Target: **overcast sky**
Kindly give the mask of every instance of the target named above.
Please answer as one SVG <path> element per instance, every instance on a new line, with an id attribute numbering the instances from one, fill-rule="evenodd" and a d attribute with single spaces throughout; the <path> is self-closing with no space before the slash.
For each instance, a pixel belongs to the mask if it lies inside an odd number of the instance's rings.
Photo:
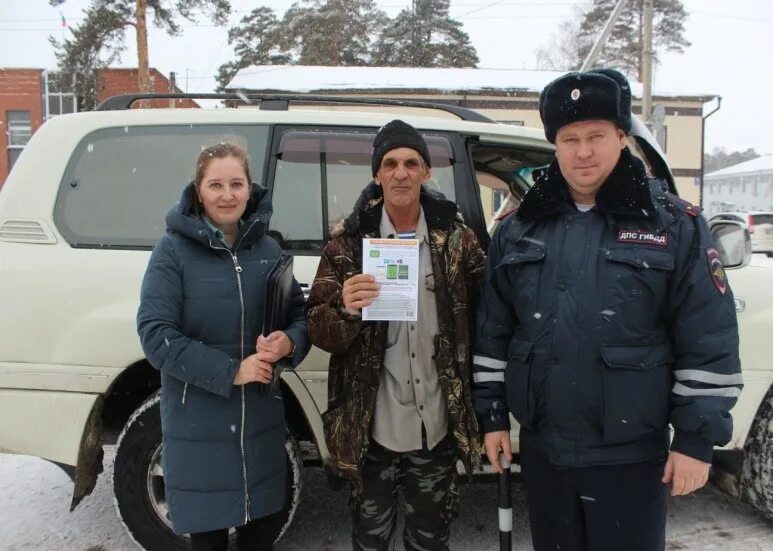
<path id="1" fill-rule="evenodd" d="M 753 147 L 760 153 L 773 154 L 773 109 L 769 106 L 773 92 L 773 0 L 682 0 L 689 14 L 686 35 L 692 45 L 683 55 L 665 54 L 655 72 L 654 90 L 678 94 L 716 94 L 722 96 L 721 108 L 706 121 L 706 150 L 724 146 L 728 151 Z M 451 15 L 462 22 L 478 52 L 481 67 L 536 69 L 534 50 L 549 44 L 559 25 L 587 3 L 582 0 L 451 0 Z M 70 26 L 77 25 L 88 0 L 68 0 L 57 8 L 49 6 L 48 0 L 0 0 L 0 67 L 28 67 L 55 68 L 55 59 L 47 38 L 50 34 L 59 39 L 69 32 L 61 23 L 62 15 Z M 165 74 L 175 70 L 180 88 L 190 91 L 212 91 L 215 85 L 213 76 L 220 64 L 233 58 L 233 51 L 227 42 L 227 30 L 202 18 L 197 26 L 183 21 L 183 35 L 171 38 L 160 30 L 151 28 L 149 40 L 150 64 Z M 231 0 L 233 24 L 259 4 L 253 0 Z M 120 66 L 136 66 L 135 35 L 130 30 Z M 410 5 L 410 0 L 377 0 L 377 4 L 391 16 Z M 281 16 L 293 0 L 269 0 L 265 3 Z M 713 107 L 712 103 L 703 109 L 707 114 Z"/>

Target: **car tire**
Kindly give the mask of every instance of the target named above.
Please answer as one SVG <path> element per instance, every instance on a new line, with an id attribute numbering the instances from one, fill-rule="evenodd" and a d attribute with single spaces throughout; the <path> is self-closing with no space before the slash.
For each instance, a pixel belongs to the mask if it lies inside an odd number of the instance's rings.
<path id="1" fill-rule="evenodd" d="M 113 472 L 113 482 L 116 511 L 134 542 L 147 551 L 183 551 L 189 549 L 188 538 L 173 533 L 164 494 L 163 475 L 160 462 L 162 436 L 160 414 L 160 393 L 157 392 L 147 399 L 133 414 L 125 426 L 118 440 Z M 295 438 L 289 433 L 286 444 L 287 478 L 287 500 L 275 523 L 275 541 L 280 538 L 291 523 L 299 502 L 301 491 L 301 457 L 300 448 Z M 233 532 L 230 539 L 235 540 Z"/>
<path id="2" fill-rule="evenodd" d="M 740 487 L 741 497 L 756 508 L 768 518 L 773 519 L 773 386 L 766 394 L 758 410 L 749 432 L 744 448 L 744 457 L 740 479 Z"/>

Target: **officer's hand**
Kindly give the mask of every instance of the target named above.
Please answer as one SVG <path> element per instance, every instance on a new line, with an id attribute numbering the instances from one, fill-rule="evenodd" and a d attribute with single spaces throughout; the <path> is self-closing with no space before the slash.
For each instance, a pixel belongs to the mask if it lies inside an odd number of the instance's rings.
<path id="1" fill-rule="evenodd" d="M 490 463 L 498 473 L 502 473 L 503 470 L 499 460 L 499 451 L 501 450 L 509 461 L 512 462 L 512 456 L 510 438 L 510 431 L 496 431 L 487 433 L 484 435 L 484 442 L 486 454 Z"/>
<path id="2" fill-rule="evenodd" d="M 372 303 L 374 298 L 378 296 L 379 285 L 376 281 L 374 276 L 366 274 L 357 274 L 346 280 L 343 285 L 342 292 L 342 301 L 345 308 L 354 315 L 359 315 L 361 308 L 368 306 Z"/>
<path id="3" fill-rule="evenodd" d="M 664 470 L 664 474 L 661 481 L 665 484 L 671 483 L 671 496 L 686 495 L 697 490 L 704 486 L 708 479 L 710 464 L 680 453 L 671 451 Z"/>

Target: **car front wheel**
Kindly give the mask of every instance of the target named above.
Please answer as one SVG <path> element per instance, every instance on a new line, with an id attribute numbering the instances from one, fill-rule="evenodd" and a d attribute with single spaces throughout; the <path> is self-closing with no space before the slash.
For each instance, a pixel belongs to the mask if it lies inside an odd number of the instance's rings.
<path id="1" fill-rule="evenodd" d="M 125 426 L 118 440 L 113 473 L 113 482 L 117 512 L 134 541 L 147 551 L 184 550 L 189 549 L 187 537 L 178 535 L 173 532 L 166 500 L 162 462 L 162 438 L 160 414 L 160 393 L 155 393 L 136 410 Z M 300 450 L 296 440 L 288 434 L 286 445 L 287 477 L 287 499 L 275 527 L 275 540 L 279 540 L 291 522 L 299 501 L 301 480 L 301 467 Z"/>
<path id="2" fill-rule="evenodd" d="M 752 425 L 744 447 L 744 457 L 740 480 L 741 497 L 754 506 L 769 518 L 773 519 L 773 387 L 771 387 L 766 394 L 759 408 Z"/>

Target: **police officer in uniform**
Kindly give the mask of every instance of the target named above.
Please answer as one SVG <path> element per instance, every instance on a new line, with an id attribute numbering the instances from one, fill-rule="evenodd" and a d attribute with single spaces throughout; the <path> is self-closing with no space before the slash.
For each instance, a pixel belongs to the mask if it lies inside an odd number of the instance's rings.
<path id="1" fill-rule="evenodd" d="M 493 236 L 487 258 L 486 277 L 478 316 L 474 358 L 474 401 L 484 429 L 487 456 L 498 471 L 500 450 L 510 457 L 509 414 L 520 424 L 520 456 L 535 550 L 647 551 L 664 550 L 667 493 L 686 496 L 707 482 L 713 446 L 728 443 L 732 432 L 731 410 L 742 388 L 734 300 L 706 223 L 697 208 L 664 191 L 665 183 L 648 177 L 643 163 L 627 149 L 626 135 L 631 129 L 631 93 L 626 77 L 612 69 L 568 73 L 547 85 L 540 97 L 539 107 L 547 139 L 556 145 L 555 159 L 535 183 L 516 212 L 506 217 Z"/>

